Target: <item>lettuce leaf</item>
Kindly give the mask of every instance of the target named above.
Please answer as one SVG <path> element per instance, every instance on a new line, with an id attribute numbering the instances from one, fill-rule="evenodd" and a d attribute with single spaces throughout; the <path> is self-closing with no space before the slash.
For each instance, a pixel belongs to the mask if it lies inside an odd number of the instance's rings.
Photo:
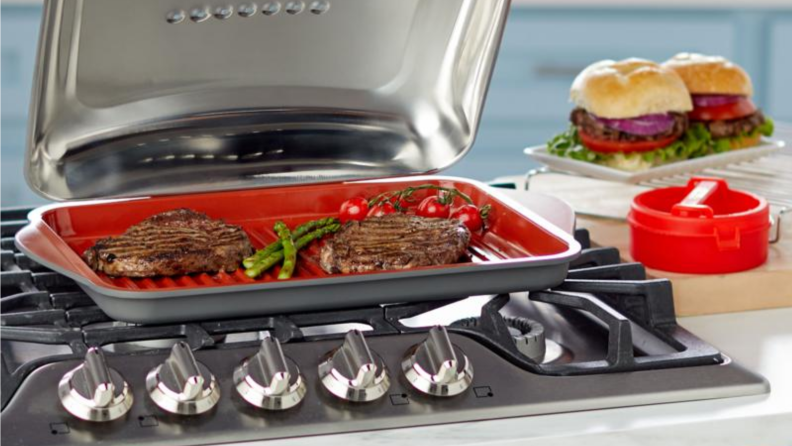
<path id="1" fill-rule="evenodd" d="M 757 130 L 762 136 L 769 137 L 774 133 L 774 122 L 770 117 L 765 117 L 765 121 Z"/>
<path id="2" fill-rule="evenodd" d="M 724 152 L 731 150 L 731 141 L 738 138 L 754 137 L 758 134 L 768 137 L 773 134 L 774 126 L 772 119 L 766 118 L 764 123 L 752 132 L 740 135 L 734 138 L 728 138 L 714 139 L 705 126 L 700 123 L 695 123 L 676 141 L 665 147 L 646 152 L 624 153 L 602 153 L 591 151 L 582 144 L 576 127 L 571 124 L 568 130 L 553 137 L 547 144 L 548 152 L 557 156 L 606 165 L 618 169 L 630 171 L 639 171 L 670 162 L 686 160 Z"/>
<path id="3" fill-rule="evenodd" d="M 742 142 L 743 139 L 752 139 L 758 136 L 771 137 L 774 131 L 774 121 L 770 118 L 765 118 L 764 123 L 751 132 L 743 132 L 738 136 L 730 138 L 722 138 L 713 141 L 716 145 L 714 152 L 719 153 L 731 150 L 732 144 L 734 142 Z"/>

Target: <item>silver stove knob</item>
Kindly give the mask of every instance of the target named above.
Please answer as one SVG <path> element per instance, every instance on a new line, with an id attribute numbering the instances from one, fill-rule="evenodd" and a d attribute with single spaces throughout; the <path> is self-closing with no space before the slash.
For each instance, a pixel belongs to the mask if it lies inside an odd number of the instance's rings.
<path id="1" fill-rule="evenodd" d="M 301 402 L 306 393 L 306 384 L 295 362 L 284 355 L 280 344 L 277 339 L 271 337 L 264 339 L 258 352 L 245 360 L 234 370 L 234 380 L 237 391 L 246 401 L 257 407 L 270 410 L 285 410 L 295 406 Z"/>
<path id="2" fill-rule="evenodd" d="M 342 346 L 330 352 L 319 366 L 319 376 L 326 389 L 334 395 L 345 400 L 355 402 L 366 402 L 375 400 L 385 395 L 390 385 L 390 379 L 388 371 L 381 357 L 370 350 L 362 333 L 356 329 L 348 333 Z"/>
<path id="3" fill-rule="evenodd" d="M 429 395 L 447 397 L 457 395 L 463 392 L 471 385 L 473 378 L 473 365 L 458 347 L 452 344 L 445 327 L 439 326 L 430 330 L 428 337 L 424 342 L 411 348 L 402 362 L 402 368 L 406 378 L 414 388 Z"/>
<path id="4" fill-rule="evenodd" d="M 65 409 L 73 415 L 83 420 L 100 422 L 118 419 L 128 412 L 133 402 L 133 396 L 127 383 L 117 371 L 108 367 L 105 361 L 102 351 L 98 348 L 93 347 L 88 350 L 84 363 L 64 375 L 59 384 L 59 397 Z"/>
<path id="5" fill-rule="evenodd" d="M 183 415 L 194 415 L 206 412 L 213 408 L 220 398 L 220 392 L 214 376 L 205 365 L 196 361 L 188 344 L 180 342 L 173 346 L 170 356 L 166 360 L 166 361 L 149 372 L 146 379 L 147 390 L 152 399 L 159 407 L 168 412 Z"/>

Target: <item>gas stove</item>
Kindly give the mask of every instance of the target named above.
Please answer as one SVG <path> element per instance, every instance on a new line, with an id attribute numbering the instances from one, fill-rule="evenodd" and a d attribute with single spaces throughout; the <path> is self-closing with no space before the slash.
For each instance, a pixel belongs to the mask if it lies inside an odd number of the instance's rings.
<path id="1" fill-rule="evenodd" d="M 621 263 L 616 248 L 591 247 L 587 231 L 577 230 L 576 237 L 585 248 L 562 285 L 548 291 L 458 298 L 447 301 L 390 305 L 344 310 L 152 326 L 127 324 L 109 319 L 71 280 L 40 266 L 15 249 L 13 236 L 26 222 L 27 209 L 2 210 L 2 415 L 2 442 L 17 445 L 71 445 L 98 442 L 103 444 L 200 445 L 406 427 L 759 394 L 770 391 L 766 381 L 676 324 L 671 283 L 663 279 L 648 280 L 641 264 Z"/>

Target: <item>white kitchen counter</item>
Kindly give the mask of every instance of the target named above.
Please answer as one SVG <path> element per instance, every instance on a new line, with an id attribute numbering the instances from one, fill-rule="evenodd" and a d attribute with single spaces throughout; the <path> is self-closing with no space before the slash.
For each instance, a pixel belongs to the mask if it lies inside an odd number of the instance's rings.
<path id="1" fill-rule="evenodd" d="M 756 445 L 769 446 L 792 446 L 792 308 L 761 311 L 686 318 L 679 320 L 683 326 L 720 349 L 740 363 L 760 373 L 770 381 L 772 389 L 769 395 L 550 415 L 405 429 L 389 430 L 252 443 L 244 445 L 290 446 L 294 445 L 345 446 L 352 444 L 385 445 L 423 444 L 460 446 L 477 444 L 500 445 L 514 444 L 551 446 L 562 445 L 610 446 L 631 445 L 651 446 L 655 445 L 738 446 Z"/>

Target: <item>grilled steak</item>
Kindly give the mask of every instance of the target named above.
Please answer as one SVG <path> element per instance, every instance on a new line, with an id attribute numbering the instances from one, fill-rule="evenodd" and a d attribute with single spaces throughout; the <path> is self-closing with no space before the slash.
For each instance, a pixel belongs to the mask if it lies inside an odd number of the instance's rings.
<path id="1" fill-rule="evenodd" d="M 243 259 L 253 253 L 253 248 L 246 234 L 240 227 L 226 224 L 219 220 L 213 220 L 206 215 L 187 209 L 178 209 L 155 215 L 131 227 L 122 235 L 98 240 L 94 246 L 86 250 L 83 257 L 92 269 L 114 276 L 137 277 L 169 276 L 204 272 L 235 271 Z"/>
<path id="2" fill-rule="evenodd" d="M 761 111 L 757 111 L 754 113 L 744 117 L 725 121 L 721 120 L 715 121 L 699 121 L 707 127 L 713 138 L 730 138 L 745 134 L 751 133 L 763 124 L 765 119 Z"/>
<path id="3" fill-rule="evenodd" d="M 465 254 L 470 241 L 470 231 L 458 220 L 426 218 L 401 214 L 391 214 L 383 217 L 369 218 L 362 221 L 352 221 L 345 226 L 330 240 L 326 242 L 321 251 L 320 259 L 322 268 L 329 273 L 350 273 L 406 269 L 417 267 L 455 263 Z"/>
<path id="4" fill-rule="evenodd" d="M 604 123 L 596 119 L 594 115 L 581 108 L 576 108 L 571 113 L 570 119 L 572 123 L 592 137 L 600 140 L 630 142 L 653 141 L 664 139 L 671 136 L 678 137 L 686 131 L 688 126 L 688 120 L 686 115 L 682 113 L 670 113 L 674 119 L 674 124 L 668 131 L 653 135 L 636 135 L 620 131 L 609 127 Z"/>

